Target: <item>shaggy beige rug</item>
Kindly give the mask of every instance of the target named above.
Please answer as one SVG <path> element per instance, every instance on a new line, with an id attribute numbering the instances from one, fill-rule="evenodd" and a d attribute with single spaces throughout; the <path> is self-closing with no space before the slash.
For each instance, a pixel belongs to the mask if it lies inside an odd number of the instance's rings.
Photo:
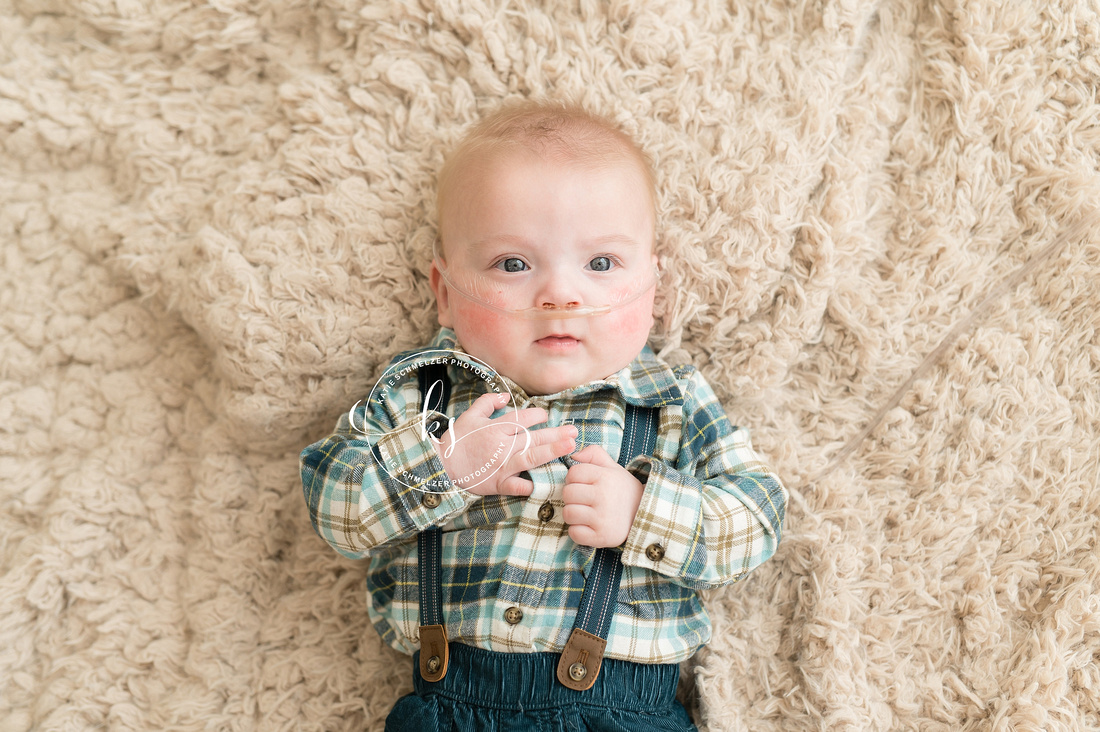
<path id="1" fill-rule="evenodd" d="M 808 0 L 496 2 L 448 0 L 0 0 L 0 730 L 378 730 L 394 699 L 411 688 L 411 661 L 382 646 L 364 614 L 364 567 L 338 557 L 312 534 L 298 482 L 297 454 L 363 394 L 395 351 L 424 343 L 437 327 L 426 276 L 434 233 L 433 172 L 466 124 L 510 95 L 569 94 L 623 122 L 655 156 L 659 180 L 661 280 L 653 344 L 668 360 L 696 363 L 793 491 L 780 553 L 743 583 L 707 594 L 716 637 L 685 669 L 683 690 L 705 730 L 1074 730 L 1100 727 L 1100 249 L 1092 232 L 1100 190 L 1100 20 L 1096 3 Z"/>

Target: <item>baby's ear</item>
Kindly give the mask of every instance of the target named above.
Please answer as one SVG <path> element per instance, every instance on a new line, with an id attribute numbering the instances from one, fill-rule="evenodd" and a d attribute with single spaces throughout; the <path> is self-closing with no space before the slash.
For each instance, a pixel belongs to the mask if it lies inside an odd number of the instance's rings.
<path id="1" fill-rule="evenodd" d="M 433 259 L 430 274 L 430 284 L 436 297 L 439 324 L 443 327 L 449 328 L 453 327 L 453 319 L 451 316 L 449 304 L 449 295 L 446 283 L 443 278 L 439 269 L 437 259 Z"/>

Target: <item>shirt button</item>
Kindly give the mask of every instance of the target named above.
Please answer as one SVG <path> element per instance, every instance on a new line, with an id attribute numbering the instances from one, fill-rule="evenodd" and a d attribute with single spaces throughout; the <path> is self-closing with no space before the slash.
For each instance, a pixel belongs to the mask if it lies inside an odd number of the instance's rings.
<path id="1" fill-rule="evenodd" d="M 442 417 L 435 416 L 427 419 L 424 426 L 427 433 L 437 438 L 441 438 L 447 430 L 449 424 L 448 420 Z"/>
<path id="2" fill-rule="evenodd" d="M 654 543 L 646 548 L 645 552 L 647 557 L 652 561 L 657 562 L 664 558 L 665 552 L 664 548 L 658 543 Z"/>
<path id="3" fill-rule="evenodd" d="M 523 619 L 523 611 L 519 608 L 514 606 L 507 609 L 504 613 L 504 618 L 509 625 L 516 625 Z"/>
<path id="4" fill-rule="evenodd" d="M 441 503 L 441 496 L 436 493 L 424 493 L 422 500 L 422 504 L 428 508 L 437 508 Z"/>
<path id="5" fill-rule="evenodd" d="M 545 523 L 551 520 L 555 514 L 555 510 L 551 503 L 547 502 L 540 507 L 538 511 L 538 517 L 541 522 Z"/>

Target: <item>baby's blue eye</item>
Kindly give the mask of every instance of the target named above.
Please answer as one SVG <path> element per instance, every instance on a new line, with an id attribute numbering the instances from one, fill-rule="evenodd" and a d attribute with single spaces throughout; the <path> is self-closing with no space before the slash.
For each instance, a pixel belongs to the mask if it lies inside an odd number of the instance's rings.
<path id="1" fill-rule="evenodd" d="M 528 269 L 528 265 L 519 258 L 509 257 L 502 261 L 496 267 L 506 272 L 520 272 Z"/>
<path id="2" fill-rule="evenodd" d="M 603 272 L 610 270 L 612 266 L 612 262 L 610 258 L 604 256 L 600 256 L 592 259 L 589 264 L 590 268 L 594 271 Z"/>

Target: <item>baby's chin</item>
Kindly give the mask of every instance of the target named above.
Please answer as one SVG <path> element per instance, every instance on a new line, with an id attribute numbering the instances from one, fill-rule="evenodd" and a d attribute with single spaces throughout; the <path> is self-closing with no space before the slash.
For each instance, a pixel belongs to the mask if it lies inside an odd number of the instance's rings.
<path id="1" fill-rule="evenodd" d="M 537 397 L 552 395 L 580 385 L 585 382 L 574 383 L 568 382 L 538 381 L 525 383 L 512 379 L 528 396 Z"/>
<path id="2" fill-rule="evenodd" d="M 521 388 L 527 396 L 548 396 L 598 380 L 604 380 L 629 365 L 641 350 L 645 343 L 627 357 L 624 352 L 596 364 L 583 356 L 577 359 L 557 358 L 545 358 L 541 360 L 536 356 L 516 353 L 504 355 L 491 349 L 481 348 L 476 342 L 468 346 L 460 341 L 459 347 L 486 364 L 496 373 L 507 378 Z"/>
<path id="3" fill-rule="evenodd" d="M 546 396 L 556 394 L 594 381 L 606 379 L 620 370 L 628 364 L 623 365 L 606 372 L 601 371 L 588 374 L 554 374 L 546 373 L 521 375 L 518 379 L 509 374 L 504 374 L 519 386 L 529 396 Z"/>

